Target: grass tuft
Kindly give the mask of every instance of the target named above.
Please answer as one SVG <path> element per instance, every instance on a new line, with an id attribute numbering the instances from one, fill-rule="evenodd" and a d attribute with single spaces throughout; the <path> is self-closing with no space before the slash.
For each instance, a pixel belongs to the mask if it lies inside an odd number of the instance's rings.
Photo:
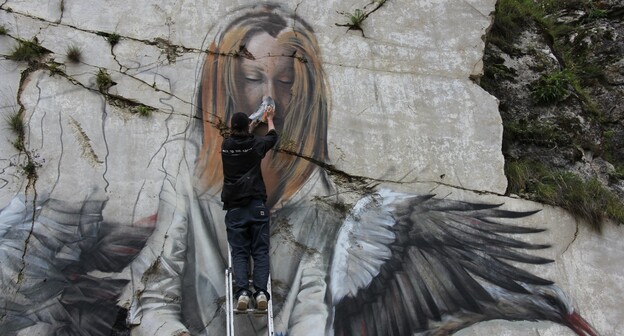
<path id="1" fill-rule="evenodd" d="M 7 116 L 5 120 L 8 126 L 12 133 L 16 136 L 15 140 L 11 141 L 11 143 L 15 149 L 21 152 L 25 152 L 25 147 L 24 143 L 25 133 L 26 128 L 24 122 L 23 122 L 21 113 L 15 112 Z"/>
<path id="2" fill-rule="evenodd" d="M 110 45 L 113 46 L 114 46 L 120 41 L 121 37 L 117 33 L 113 33 L 109 35 L 108 35 L 107 39 Z"/>
<path id="3" fill-rule="evenodd" d="M 0 36 L 7 35 L 8 31 L 4 26 L 0 26 Z"/>
<path id="4" fill-rule="evenodd" d="M 138 114 L 144 117 L 148 117 L 151 116 L 153 110 L 151 107 L 144 105 L 139 105 L 136 109 Z"/>
<path id="5" fill-rule="evenodd" d="M 548 204 L 561 207 L 587 222 L 591 228 L 599 232 L 605 219 L 609 218 L 620 223 L 624 223 L 624 204 L 614 192 L 603 186 L 601 182 L 595 178 L 585 181 L 576 175 L 561 170 L 551 169 L 540 163 L 532 161 L 510 161 L 506 163 L 505 172 L 508 179 L 508 188 L 507 192 L 520 195 L 533 195 L 532 199 Z"/>
<path id="6" fill-rule="evenodd" d="M 38 60 L 44 55 L 48 53 L 49 51 L 38 44 L 36 40 L 28 41 L 20 40 L 17 46 L 13 50 L 9 56 L 8 54 L 8 59 L 16 61 L 23 61 L 30 62 Z"/>
<path id="7" fill-rule="evenodd" d="M 562 101 L 569 96 L 573 87 L 574 77 L 570 72 L 564 70 L 542 75 L 539 79 L 531 84 L 531 93 L 533 97 L 538 103 L 545 104 L 550 104 Z"/>
<path id="8" fill-rule="evenodd" d="M 15 135 L 19 136 L 23 136 L 25 131 L 25 126 L 20 113 L 16 112 L 17 113 L 13 113 L 6 118 L 7 123 L 10 129 Z"/>
<path id="9" fill-rule="evenodd" d="M 82 49 L 75 45 L 72 45 L 67 48 L 66 55 L 67 53 L 67 59 L 72 63 L 80 63 L 82 59 Z"/>
<path id="10" fill-rule="evenodd" d="M 354 9 L 356 10 L 352 13 L 346 14 L 348 17 L 352 26 L 355 27 L 361 28 L 361 24 L 364 20 L 366 17 L 366 13 L 361 9 Z"/>
<path id="11" fill-rule="evenodd" d="M 100 68 L 96 76 L 96 83 L 98 87 L 98 89 L 102 92 L 106 92 L 113 84 L 112 78 L 111 77 L 105 69 L 101 68 Z"/>

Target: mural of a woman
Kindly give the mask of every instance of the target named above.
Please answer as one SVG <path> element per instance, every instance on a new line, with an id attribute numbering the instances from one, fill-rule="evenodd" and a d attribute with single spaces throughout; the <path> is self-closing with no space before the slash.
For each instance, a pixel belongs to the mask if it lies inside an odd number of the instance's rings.
<path id="1" fill-rule="evenodd" d="M 226 318 L 220 308 L 225 288 L 222 276 L 227 250 L 223 217 L 219 196 L 223 179 L 220 155 L 223 126 L 236 111 L 252 114 L 266 95 L 272 97 L 276 104 L 275 125 L 281 136 L 276 150 L 268 153 L 262 167 L 268 195 L 267 206 L 272 207 L 272 275 L 276 330 L 292 332 L 316 330 L 323 332 L 329 313 L 325 303 L 325 280 L 328 263 L 327 242 L 334 237 L 341 215 L 332 213 L 327 205 L 309 202 L 313 196 L 329 195 L 331 188 L 323 172 L 317 169 L 315 162 L 325 162 L 327 158 L 326 140 L 328 113 L 327 88 L 322 69 L 317 42 L 311 27 L 298 17 L 283 11 L 279 6 L 265 4 L 241 9 L 211 44 L 203 68 L 200 90 L 202 145 L 192 173 L 185 173 L 185 162 L 175 177 L 163 187 L 156 231 L 134 267 L 134 284 L 141 290 L 140 299 L 133 303 L 129 318 L 135 334 L 144 335 L 189 333 L 194 334 L 222 334 Z M 244 333 L 246 327 L 257 332 L 263 328 L 263 319 L 250 318 L 250 323 L 238 330 Z M 264 133 L 266 125 L 260 125 L 255 132 Z"/>
<path id="2" fill-rule="evenodd" d="M 208 49 L 199 86 L 201 144 L 196 160 L 183 159 L 163 185 L 155 232 L 133 266 L 133 293 L 138 298 L 131 306 L 129 319 L 135 335 L 221 335 L 225 333 L 225 314 L 222 308 L 225 288 L 223 274 L 227 252 L 224 213 L 219 197 L 223 178 L 220 154 L 224 125 L 235 112 L 253 113 L 264 97 L 269 96 L 276 102 L 275 125 L 281 136 L 276 148 L 265 157 L 262 169 L 268 193 L 267 206 L 271 207 L 271 270 L 276 332 L 293 335 L 412 335 L 416 333 L 446 335 L 481 321 L 495 319 L 522 320 L 549 320 L 568 326 L 580 335 L 598 334 L 574 310 L 567 296 L 551 282 L 523 270 L 517 264 L 545 264 L 552 260 L 531 255 L 522 250 L 544 249 L 549 245 L 527 243 L 506 235 L 537 233 L 540 229 L 508 225 L 498 219 L 522 218 L 536 213 L 499 210 L 500 204 L 476 204 L 435 198 L 431 195 L 413 195 L 382 189 L 361 199 L 347 216 L 331 203 L 341 201 L 319 164 L 328 162 L 327 138 L 328 94 L 315 35 L 309 25 L 295 15 L 287 13 L 276 5 L 264 4 L 240 9 L 219 33 Z M 266 319 L 242 315 L 236 322 L 237 333 L 248 335 L 266 333 Z M 256 131 L 263 135 L 266 129 L 262 125 Z"/>

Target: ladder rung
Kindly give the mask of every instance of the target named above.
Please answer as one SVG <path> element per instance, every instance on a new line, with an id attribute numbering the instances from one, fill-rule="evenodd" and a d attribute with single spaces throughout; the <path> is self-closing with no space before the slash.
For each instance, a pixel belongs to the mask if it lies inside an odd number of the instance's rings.
<path id="1" fill-rule="evenodd" d="M 234 309 L 233 312 L 235 314 L 248 314 L 250 313 L 256 315 L 265 315 L 269 312 L 268 311 L 267 309 L 263 310 L 251 309 L 244 310 L 240 310 Z"/>

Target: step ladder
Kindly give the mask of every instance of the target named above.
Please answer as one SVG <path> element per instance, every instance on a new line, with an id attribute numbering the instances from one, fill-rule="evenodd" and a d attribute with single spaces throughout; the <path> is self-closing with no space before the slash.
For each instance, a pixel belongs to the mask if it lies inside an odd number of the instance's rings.
<path id="1" fill-rule="evenodd" d="M 271 283 L 271 277 L 269 273 L 267 285 L 267 290 L 269 294 L 269 297 L 267 309 L 262 311 L 254 309 L 248 309 L 244 311 L 240 311 L 235 308 L 234 297 L 233 273 L 232 266 L 231 252 L 228 243 L 228 265 L 225 271 L 226 297 L 226 316 L 227 324 L 226 328 L 227 332 L 227 336 L 235 336 L 235 332 L 234 323 L 235 315 L 242 314 L 266 315 L 267 319 L 267 336 L 274 336 L 273 313 Z"/>

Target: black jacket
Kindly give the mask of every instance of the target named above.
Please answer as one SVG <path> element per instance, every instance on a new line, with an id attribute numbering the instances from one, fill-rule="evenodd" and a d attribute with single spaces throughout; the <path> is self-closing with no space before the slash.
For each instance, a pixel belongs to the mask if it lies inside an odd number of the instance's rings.
<path id="1" fill-rule="evenodd" d="M 221 153 L 223 164 L 224 185 L 221 195 L 225 210 L 246 205 L 253 199 L 260 199 L 264 201 L 267 199 L 266 190 L 261 171 L 261 162 L 265 155 L 277 142 L 278 136 L 275 130 L 270 130 L 265 136 L 259 137 L 253 135 L 245 136 L 234 136 L 224 139 L 222 146 Z"/>

